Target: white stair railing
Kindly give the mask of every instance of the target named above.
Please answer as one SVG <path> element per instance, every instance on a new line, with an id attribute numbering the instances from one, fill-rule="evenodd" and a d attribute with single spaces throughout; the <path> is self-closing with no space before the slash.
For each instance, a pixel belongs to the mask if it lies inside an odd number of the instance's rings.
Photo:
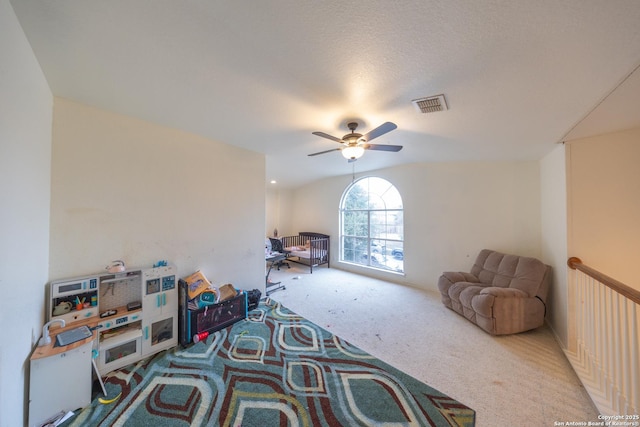
<path id="1" fill-rule="evenodd" d="M 585 265 L 577 257 L 569 258 L 568 266 L 576 271 L 569 283 L 570 289 L 569 327 L 571 340 L 566 354 L 573 367 L 599 411 L 602 415 L 638 416 L 640 412 L 640 291 L 631 288 Z M 640 422 L 640 420 L 630 418 L 625 421 Z"/>

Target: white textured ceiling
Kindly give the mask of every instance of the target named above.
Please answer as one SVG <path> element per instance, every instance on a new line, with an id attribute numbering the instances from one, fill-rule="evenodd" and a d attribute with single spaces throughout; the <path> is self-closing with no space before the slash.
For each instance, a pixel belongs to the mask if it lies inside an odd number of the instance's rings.
<path id="1" fill-rule="evenodd" d="M 399 127 L 374 142 L 404 145 L 400 153 L 367 151 L 354 165 L 357 172 L 416 162 L 527 159 L 538 159 L 567 137 L 580 137 L 612 130 L 611 126 L 640 127 L 640 85 L 622 81 L 640 64 L 640 0 L 503 0 L 341 1 L 277 0 L 265 1 L 163 0 L 12 0 L 12 4 L 55 95 L 201 135 L 208 138 L 267 154 L 267 180 L 275 179 L 285 188 L 330 176 L 352 173 L 352 166 L 336 152 L 309 158 L 307 154 L 338 147 L 337 143 L 310 134 L 315 130 L 342 137 L 349 119 L 359 119 L 361 134 L 389 120 Z M 449 111 L 425 115 L 417 113 L 410 100 L 442 93 L 447 97 Z M 601 111 L 593 124 L 588 116 L 597 107 L 614 109 L 615 124 Z M 623 85 L 636 89 L 636 96 L 609 94 Z"/>

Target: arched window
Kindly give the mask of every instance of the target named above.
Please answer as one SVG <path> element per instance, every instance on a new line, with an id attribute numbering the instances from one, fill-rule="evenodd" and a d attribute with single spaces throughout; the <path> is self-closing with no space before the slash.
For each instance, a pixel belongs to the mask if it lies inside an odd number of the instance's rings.
<path id="1" fill-rule="evenodd" d="M 340 206 L 340 261 L 381 269 L 404 273 L 404 235 L 402 198 L 395 186 L 386 180 L 378 177 L 365 177 L 354 182 L 348 187 L 343 195 Z"/>

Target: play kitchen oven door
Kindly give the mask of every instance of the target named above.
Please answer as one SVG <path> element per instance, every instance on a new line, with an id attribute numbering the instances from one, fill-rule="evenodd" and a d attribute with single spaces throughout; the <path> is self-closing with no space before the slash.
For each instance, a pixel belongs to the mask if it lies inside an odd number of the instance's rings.
<path id="1" fill-rule="evenodd" d="M 120 328 L 116 328 L 102 333 L 100 338 L 98 362 L 97 363 L 99 372 L 102 376 L 111 371 L 121 368 L 137 361 L 142 357 L 142 342 L 141 344 L 142 332 L 138 322 Z"/>
<path id="2" fill-rule="evenodd" d="M 75 322 L 85 320 L 98 315 L 98 277 L 91 276 L 72 280 L 59 281 L 51 283 L 49 289 L 50 296 L 49 301 L 48 316 L 48 320 L 59 319 L 64 320 L 67 326 Z"/>

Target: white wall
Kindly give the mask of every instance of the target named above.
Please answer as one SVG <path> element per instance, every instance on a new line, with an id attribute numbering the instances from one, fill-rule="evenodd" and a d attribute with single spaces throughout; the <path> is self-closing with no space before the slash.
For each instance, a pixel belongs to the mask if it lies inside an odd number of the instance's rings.
<path id="1" fill-rule="evenodd" d="M 265 236 L 273 236 L 274 231 L 277 227 L 279 237 L 298 233 L 292 229 L 292 211 L 291 206 L 292 194 L 292 190 L 286 189 L 280 189 L 275 185 L 269 184 L 266 190 L 266 225 Z"/>
<path id="2" fill-rule="evenodd" d="M 265 222 L 264 155 L 216 142 L 191 134 L 56 98 L 54 113 L 51 208 L 51 257 L 50 278 L 55 279 L 102 271 L 111 260 L 122 259 L 130 267 L 145 267 L 163 259 L 177 266 L 179 274 L 182 278 L 200 268 L 215 285 L 230 283 L 241 289 L 264 289 L 264 260 L 263 255 Z"/>
<path id="3" fill-rule="evenodd" d="M 0 194 L 2 198 L 0 209 L 0 324 L 0 427 L 21 426 L 25 422 L 28 398 L 28 363 L 33 344 L 39 336 L 44 321 L 44 286 L 48 279 L 48 259 L 52 106 L 53 100 L 51 92 L 8 0 L 0 0 Z"/>
<path id="4" fill-rule="evenodd" d="M 479 163 L 456 163 L 416 164 L 379 170 L 374 174 L 393 182 L 403 197 L 405 213 L 405 277 L 390 273 L 379 273 L 346 264 L 338 264 L 338 209 L 341 196 L 352 179 L 351 175 L 323 180 L 298 189 L 293 193 L 293 230 L 322 232 L 332 235 L 332 266 L 408 284 L 422 288 L 436 290 L 438 278 L 443 271 L 456 270 L 468 271 L 481 248 L 489 248 L 505 252 L 537 257 L 541 255 L 540 240 L 540 179 L 538 162 L 507 162 Z"/>
<path id="5" fill-rule="evenodd" d="M 586 264 L 636 289 L 640 289 L 640 277 L 637 272 L 637 263 L 640 257 L 640 250 L 638 246 L 640 239 L 640 168 L 637 164 L 640 160 L 640 128 L 625 131 L 571 141 L 568 145 L 569 206 L 569 256 L 577 256 Z"/>
<path id="6" fill-rule="evenodd" d="M 566 262 L 568 258 L 567 251 L 567 204 L 565 146 L 559 145 L 541 160 L 541 233 L 542 237 L 541 260 L 547 264 L 553 266 L 553 279 L 547 300 L 547 322 L 554 331 L 559 342 L 565 349 L 567 345 L 567 314 L 568 304 L 567 271 Z"/>

